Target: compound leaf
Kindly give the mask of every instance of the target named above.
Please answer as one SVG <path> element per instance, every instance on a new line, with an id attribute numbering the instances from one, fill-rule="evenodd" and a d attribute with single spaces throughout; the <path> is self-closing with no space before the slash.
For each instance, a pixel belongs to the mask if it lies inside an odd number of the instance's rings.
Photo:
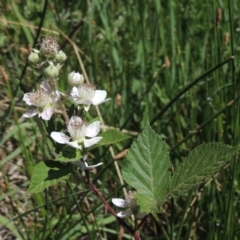
<path id="1" fill-rule="evenodd" d="M 211 176 L 212 174 L 229 161 L 231 157 L 239 151 L 239 147 L 233 147 L 220 143 L 209 143 L 207 144 L 203 144 L 197 147 L 191 151 L 185 160 L 179 165 L 171 178 L 170 191 L 169 195 L 176 198 L 182 195 L 201 182 L 206 178 Z"/>

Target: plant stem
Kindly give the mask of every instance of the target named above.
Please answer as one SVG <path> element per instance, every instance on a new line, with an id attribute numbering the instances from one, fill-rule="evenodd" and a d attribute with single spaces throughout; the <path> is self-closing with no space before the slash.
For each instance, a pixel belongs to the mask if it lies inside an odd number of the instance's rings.
<path id="1" fill-rule="evenodd" d="M 87 184 L 88 186 L 97 197 L 101 200 L 104 205 L 105 209 L 109 212 L 118 220 L 119 224 L 120 224 L 124 227 L 131 233 L 135 240 L 140 240 L 140 238 L 137 232 L 137 231 L 143 223 L 142 224 L 143 220 L 140 224 L 136 229 L 134 229 L 127 224 L 123 219 L 118 217 L 116 213 L 113 209 L 101 194 L 99 191 L 93 184 L 89 177 L 89 170 L 85 170 L 87 180 Z"/>

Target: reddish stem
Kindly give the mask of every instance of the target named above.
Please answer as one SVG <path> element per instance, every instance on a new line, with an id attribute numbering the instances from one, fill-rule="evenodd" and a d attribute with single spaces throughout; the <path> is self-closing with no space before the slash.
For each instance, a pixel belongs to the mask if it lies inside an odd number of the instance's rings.
<path id="1" fill-rule="evenodd" d="M 131 233 L 135 240 L 140 240 L 140 238 L 136 230 L 140 228 L 134 229 L 131 228 L 123 219 L 118 217 L 116 213 L 113 209 L 101 194 L 99 191 L 92 183 L 89 176 L 89 170 L 85 170 L 87 181 L 88 186 L 97 197 L 101 200 L 104 205 L 105 209 L 109 212 L 118 220 L 119 224 L 120 224 L 124 227 Z"/>
<path id="2" fill-rule="evenodd" d="M 148 217 L 148 215 L 146 215 L 141 221 L 139 225 L 136 226 L 135 231 L 138 231 L 142 226 L 144 224 Z"/>

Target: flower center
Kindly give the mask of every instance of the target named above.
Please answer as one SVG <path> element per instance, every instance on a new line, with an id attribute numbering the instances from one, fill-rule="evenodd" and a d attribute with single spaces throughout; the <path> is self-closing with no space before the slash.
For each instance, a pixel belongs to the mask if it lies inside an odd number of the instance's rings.
<path id="1" fill-rule="evenodd" d="M 82 100 L 90 100 L 94 97 L 96 88 L 94 85 L 88 84 L 83 84 L 78 88 L 79 96 Z"/>
<path id="2" fill-rule="evenodd" d="M 134 196 L 136 192 L 132 191 L 129 191 L 128 195 L 127 196 L 127 200 L 126 198 L 128 205 L 128 207 L 133 210 L 137 208 L 138 208 L 137 202 Z"/>
<path id="3" fill-rule="evenodd" d="M 73 140 L 80 142 L 82 142 L 84 140 L 86 132 L 86 126 L 85 124 L 80 117 L 74 116 L 70 119 L 68 126 L 68 131 L 70 134 Z"/>
<path id="4" fill-rule="evenodd" d="M 40 89 L 41 90 L 38 90 L 34 92 L 29 93 L 28 96 L 32 104 L 38 107 L 44 107 L 48 104 L 49 100 L 49 95 L 47 93 Z"/>

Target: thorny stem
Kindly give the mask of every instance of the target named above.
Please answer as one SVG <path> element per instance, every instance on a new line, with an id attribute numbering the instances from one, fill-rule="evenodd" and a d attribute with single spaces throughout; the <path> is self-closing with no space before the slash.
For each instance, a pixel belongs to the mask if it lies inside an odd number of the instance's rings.
<path id="1" fill-rule="evenodd" d="M 95 187 L 90 179 L 89 174 L 89 170 L 86 169 L 85 172 L 87 180 L 87 184 L 88 186 L 97 197 L 101 200 L 104 205 L 105 209 L 109 212 L 118 220 L 119 224 L 120 224 L 124 227 L 131 233 L 135 240 L 141 240 L 139 235 L 137 231 L 139 230 L 139 229 L 145 221 L 147 218 L 148 217 L 144 217 L 144 218 L 139 225 L 134 228 L 136 229 L 134 229 L 127 224 L 123 219 L 118 217 L 116 213 L 113 209 L 101 194 L 97 188 Z"/>
<path id="2" fill-rule="evenodd" d="M 144 216 L 145 217 L 141 220 L 140 224 L 139 224 L 135 227 L 135 231 L 138 231 L 142 226 L 148 218 L 148 215 Z"/>

